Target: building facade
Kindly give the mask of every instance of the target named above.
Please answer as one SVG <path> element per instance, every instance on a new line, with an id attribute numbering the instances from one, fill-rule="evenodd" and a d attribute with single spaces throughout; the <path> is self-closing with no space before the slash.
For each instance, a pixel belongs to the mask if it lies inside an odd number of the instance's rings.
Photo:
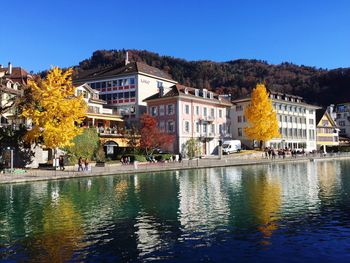
<path id="1" fill-rule="evenodd" d="M 321 150 L 326 151 L 326 146 L 338 146 L 339 144 L 339 131 L 338 127 L 336 123 L 333 119 L 330 114 L 327 110 L 320 109 L 316 112 L 317 134 L 317 148 Z"/>
<path id="2" fill-rule="evenodd" d="M 284 148 L 297 149 L 303 149 L 307 151 L 311 151 L 316 150 L 316 111 L 319 107 L 308 104 L 304 102 L 302 97 L 269 91 L 269 96 L 272 101 L 273 107 L 277 115 L 279 126 L 280 138 L 274 138 L 267 142 L 266 141 L 266 146 L 275 148 L 276 149 Z M 244 145 L 248 148 L 258 147 L 259 142 L 250 140 L 244 133 L 244 128 L 249 125 L 244 115 L 244 110 L 250 105 L 251 98 L 238 99 L 233 101 L 234 105 L 231 110 L 232 138 L 241 140 Z"/>
<path id="3" fill-rule="evenodd" d="M 146 104 L 143 100 L 151 95 L 156 94 L 161 86 L 166 89 L 178 82 L 172 79 L 170 75 L 156 68 L 140 62 L 130 62 L 126 61 L 126 65 L 118 67 L 112 67 L 101 70 L 86 71 L 76 74 L 73 81 L 76 85 L 80 85 L 86 83 L 93 89 L 99 91 L 100 99 L 101 99 L 107 102 L 107 107 L 114 109 L 115 112 L 126 119 L 137 121 L 142 114 L 146 112 Z"/>
<path id="4" fill-rule="evenodd" d="M 347 103 L 339 104 L 335 106 L 336 119 L 335 119 L 337 124 L 339 128 L 339 135 L 342 136 L 350 138 L 350 102 Z"/>
<path id="5" fill-rule="evenodd" d="M 201 155 L 209 155 L 217 153 L 218 149 L 219 141 L 230 136 L 230 119 L 229 114 L 232 104 L 218 95 L 205 89 L 201 90 L 188 87 L 182 85 L 176 84 L 167 93 L 164 89 L 160 89 L 160 92 L 146 99 L 148 113 L 156 119 L 160 130 L 173 134 L 175 139 L 173 145 L 170 146 L 169 151 L 182 154 L 186 157 L 186 143 L 189 139 L 194 138 L 199 142 L 201 150 Z"/>

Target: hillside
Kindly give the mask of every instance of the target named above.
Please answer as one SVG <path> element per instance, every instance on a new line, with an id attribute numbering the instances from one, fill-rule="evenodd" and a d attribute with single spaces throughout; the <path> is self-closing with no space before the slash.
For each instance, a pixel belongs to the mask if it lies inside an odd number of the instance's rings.
<path id="1" fill-rule="evenodd" d="M 307 102 L 324 106 L 334 103 L 338 103 L 350 101 L 350 68 L 330 70 L 318 69 L 313 67 L 301 66 L 289 63 L 284 63 L 277 65 L 271 65 L 264 61 L 243 59 L 224 62 L 200 61 L 188 61 L 168 56 L 161 56 L 158 54 L 142 50 L 129 50 L 129 59 L 132 61 L 141 61 L 170 73 L 174 79 L 183 84 L 199 88 L 203 88 L 214 90 L 219 93 L 224 93 L 231 94 L 233 99 L 248 94 L 257 82 L 265 82 L 268 88 L 277 91 L 298 95 L 304 97 Z M 76 69 L 80 71 L 114 65 L 114 66 L 123 65 L 125 56 L 125 50 L 98 50 L 93 53 L 92 57 L 80 62 Z"/>

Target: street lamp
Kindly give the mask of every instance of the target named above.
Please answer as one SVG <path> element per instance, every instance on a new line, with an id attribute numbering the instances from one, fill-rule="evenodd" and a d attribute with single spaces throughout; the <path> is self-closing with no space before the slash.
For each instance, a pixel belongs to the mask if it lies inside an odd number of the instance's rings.
<path id="1" fill-rule="evenodd" d="M 6 148 L 9 150 L 10 150 L 10 172 L 13 173 L 13 149 L 10 147 Z"/>

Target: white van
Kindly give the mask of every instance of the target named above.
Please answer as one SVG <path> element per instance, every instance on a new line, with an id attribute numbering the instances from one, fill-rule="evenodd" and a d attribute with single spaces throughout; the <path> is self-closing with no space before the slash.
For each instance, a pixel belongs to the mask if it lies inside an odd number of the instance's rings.
<path id="1" fill-rule="evenodd" d="M 223 154 L 228 154 L 236 152 L 240 152 L 241 150 L 241 141 L 239 140 L 227 140 L 223 142 L 222 147 Z"/>

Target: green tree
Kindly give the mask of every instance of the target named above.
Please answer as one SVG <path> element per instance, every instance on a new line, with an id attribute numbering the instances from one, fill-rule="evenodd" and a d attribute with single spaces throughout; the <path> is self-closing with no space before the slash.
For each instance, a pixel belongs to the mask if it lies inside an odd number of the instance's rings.
<path id="1" fill-rule="evenodd" d="M 199 141 L 193 138 L 191 138 L 186 142 L 186 146 L 185 146 L 187 153 L 188 158 L 192 159 L 193 158 L 201 155 L 201 149 Z"/>
<path id="2" fill-rule="evenodd" d="M 66 147 L 65 150 L 68 154 L 70 157 L 70 161 L 72 162 L 76 162 L 79 157 L 85 157 L 83 158 L 93 159 L 94 155 L 95 155 L 99 145 L 99 137 L 97 132 L 95 128 L 87 128 L 85 129 L 84 129 L 83 133 L 76 136 L 73 140 L 74 145 Z"/>

